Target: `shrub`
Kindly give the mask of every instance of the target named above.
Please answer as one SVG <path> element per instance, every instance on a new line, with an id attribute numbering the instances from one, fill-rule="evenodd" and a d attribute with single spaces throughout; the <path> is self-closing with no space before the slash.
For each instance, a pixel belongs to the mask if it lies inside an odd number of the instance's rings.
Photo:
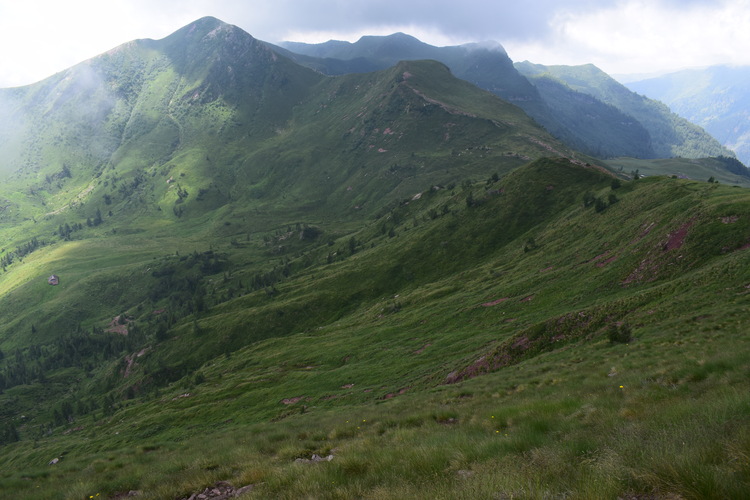
<path id="1" fill-rule="evenodd" d="M 628 343 L 633 340 L 632 331 L 629 325 L 625 323 L 613 323 L 608 327 L 607 334 L 610 343 Z"/>
<path id="2" fill-rule="evenodd" d="M 604 200 L 600 198 L 596 198 L 594 205 L 595 210 L 598 214 L 602 212 L 606 209 L 608 205 L 607 204 Z"/>

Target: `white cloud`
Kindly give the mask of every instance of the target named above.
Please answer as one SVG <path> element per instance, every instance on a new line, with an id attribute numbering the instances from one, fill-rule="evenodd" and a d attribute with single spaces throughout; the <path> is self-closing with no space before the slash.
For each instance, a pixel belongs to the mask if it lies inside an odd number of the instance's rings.
<path id="1" fill-rule="evenodd" d="M 383 35 L 401 31 L 434 45 L 452 45 L 473 41 L 497 40 L 506 48 L 511 58 L 547 64 L 574 64 L 593 63 L 610 73 L 661 71 L 723 63 L 750 64 L 750 0 L 529 0 L 525 1 L 447 0 L 247 0 L 0 0 L 0 87 L 32 83 L 135 38 L 161 38 L 202 16 L 211 15 L 242 28 L 257 38 L 271 42 L 286 40 L 317 42 L 333 39 L 354 41 L 364 34 Z"/>
<path id="2" fill-rule="evenodd" d="M 302 30 L 290 30 L 280 36 L 278 41 L 294 41 L 308 43 L 321 43 L 332 40 L 355 42 L 363 36 L 385 36 L 399 32 L 410 35 L 425 43 L 436 46 L 449 46 L 472 42 L 476 40 L 460 36 L 449 35 L 437 29 L 410 24 L 406 25 L 393 24 L 380 26 L 368 29 L 306 31 Z"/>
<path id="3" fill-rule="evenodd" d="M 28 0 L 24 1 L 0 0 L 0 58 L 2 62 L 0 73 L 0 87 L 32 83 L 135 38 L 158 38 L 163 37 L 195 19 L 191 9 L 179 9 L 178 15 L 148 7 L 145 1 L 112 0 L 105 2 L 98 0 L 53 1 Z"/>
<path id="4" fill-rule="evenodd" d="M 510 43 L 506 47 L 514 60 L 526 59 L 545 64 L 575 64 L 594 63 L 608 73 L 646 73 L 671 71 L 683 68 L 727 63 L 736 64 L 750 64 L 750 53 L 742 48 L 750 46 L 750 0 L 681 3 L 631 0 L 619 2 L 613 6 L 583 13 L 573 14 L 561 11 L 551 21 L 553 41 L 546 43 Z"/>

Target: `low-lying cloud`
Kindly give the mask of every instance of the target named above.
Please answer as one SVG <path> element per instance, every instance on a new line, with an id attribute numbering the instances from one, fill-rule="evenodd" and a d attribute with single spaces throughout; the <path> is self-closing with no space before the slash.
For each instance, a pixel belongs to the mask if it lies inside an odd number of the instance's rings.
<path id="1" fill-rule="evenodd" d="M 249 2 L 237 0 L 112 0 L 106 3 L 95 0 L 70 0 L 66 2 L 0 2 L 0 87 L 31 83 L 135 38 L 161 38 L 200 17 L 210 15 L 240 27 L 261 40 L 276 42 L 284 40 L 318 42 L 330 39 L 355 40 L 365 34 L 389 34 L 401 30 L 436 46 L 488 40 L 500 42 L 515 61 L 527 59 L 544 64 L 578 64 L 592 62 L 609 72 L 646 72 L 723 63 L 750 64 L 750 54 L 745 50 L 750 40 L 750 0 L 529 0 L 525 2 L 473 0 L 356 0 L 282 0 Z"/>

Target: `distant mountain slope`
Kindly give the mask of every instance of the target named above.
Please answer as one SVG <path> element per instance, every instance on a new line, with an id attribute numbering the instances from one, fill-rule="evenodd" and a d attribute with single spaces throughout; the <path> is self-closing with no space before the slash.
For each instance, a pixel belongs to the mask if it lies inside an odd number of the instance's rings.
<path id="1" fill-rule="evenodd" d="M 547 123 L 546 127 L 555 135 L 563 138 L 574 147 L 589 151 L 596 156 L 603 158 L 627 156 L 641 158 L 654 158 L 659 156 L 655 150 L 651 134 L 640 122 L 633 117 L 587 93 L 574 90 L 565 84 L 554 78 L 546 76 L 530 77 L 555 119 L 556 123 Z"/>
<path id="2" fill-rule="evenodd" d="M 544 71 L 524 63 L 514 66 L 504 49 L 498 44 L 473 44 L 445 47 L 434 47 L 402 33 L 382 37 L 366 36 L 354 43 L 335 41 L 318 44 L 285 42 L 281 45 L 290 51 L 289 55 L 300 63 L 327 74 L 371 71 L 389 66 L 406 59 L 435 59 L 447 65 L 455 75 L 518 105 L 557 138 L 586 153 L 601 157 L 629 156 L 643 158 L 666 158 L 678 155 L 689 157 L 732 155 L 730 151 L 721 148 L 714 139 L 686 121 L 674 116 L 662 105 L 652 101 L 638 102 L 640 98 L 623 88 L 616 88 L 614 80 L 607 83 L 607 95 L 567 84 L 563 78 L 534 78 Z"/>
<path id="3" fill-rule="evenodd" d="M 0 128 L 12 147 L 3 148 L 0 172 L 12 173 L 8 201 L 21 209 L 0 212 L 0 219 L 39 216 L 80 205 L 94 218 L 96 209 L 115 212 L 137 210 L 168 219 L 189 209 L 203 211 L 234 201 L 249 200 L 262 204 L 285 192 L 291 209 L 296 198 L 341 215 L 343 207 L 370 210 L 431 183 L 455 181 L 490 170 L 501 173 L 552 150 L 571 157 L 573 151 L 557 142 L 516 107 L 454 77 L 439 63 L 413 63 L 383 72 L 327 78 L 282 56 L 240 29 L 206 17 L 164 39 L 133 41 L 29 87 L 0 90 L 0 100 L 14 122 Z"/>
<path id="4" fill-rule="evenodd" d="M 299 63 L 331 75 L 378 70 L 391 66 L 402 60 L 433 59 L 445 63 L 454 75 L 517 105 L 555 136 L 578 150 L 591 154 L 645 156 L 651 154 L 650 146 L 644 142 L 644 131 L 637 130 L 638 125 L 623 117 L 615 109 L 609 109 L 592 99 L 566 95 L 564 110 L 569 112 L 572 105 L 578 108 L 572 115 L 563 113 L 557 102 L 550 104 L 528 80 L 518 72 L 502 46 L 496 43 L 468 44 L 457 46 L 437 47 L 426 44 L 408 35 L 397 33 L 389 36 L 366 36 L 354 43 L 335 41 L 318 44 L 283 42 L 282 47 L 289 50 L 288 55 Z M 599 118 L 583 121 L 576 117 L 582 114 Z M 606 137 L 601 133 L 607 131 Z"/>
<path id="5" fill-rule="evenodd" d="M 615 107 L 621 112 L 640 123 L 648 132 L 655 157 L 660 158 L 680 157 L 695 158 L 718 156 L 734 156 L 733 152 L 724 147 L 715 139 L 698 126 L 673 113 L 662 103 L 636 94 L 593 65 L 571 66 L 545 66 L 526 62 L 516 63 L 516 68 L 534 82 L 542 82 L 541 86 L 537 85 L 543 95 L 547 95 L 549 100 L 559 99 L 558 95 L 546 91 L 548 79 L 556 80 L 576 91 L 590 95 L 602 102 Z"/>
<path id="6" fill-rule="evenodd" d="M 630 83 L 626 85 L 634 91 L 664 102 L 680 115 L 703 127 L 715 137 L 725 146 L 735 151 L 739 159 L 746 164 L 750 163 L 750 127 L 748 119 L 750 115 L 750 67 L 715 66 L 710 68 L 686 70 L 655 78 Z"/>
<path id="7" fill-rule="evenodd" d="M 280 45 L 291 52 L 289 56 L 326 74 L 340 74 L 384 69 L 404 60 L 432 59 L 446 64 L 454 75 L 492 92 L 508 101 L 535 106 L 541 106 L 539 95 L 531 84 L 513 68 L 513 64 L 506 52 L 500 44 L 468 44 L 457 46 L 437 47 L 424 43 L 413 37 L 402 33 L 398 33 L 387 36 L 365 36 L 354 43 L 338 41 L 331 41 L 320 44 L 312 44 L 285 42 Z M 308 57 L 300 59 L 300 55 Z"/>

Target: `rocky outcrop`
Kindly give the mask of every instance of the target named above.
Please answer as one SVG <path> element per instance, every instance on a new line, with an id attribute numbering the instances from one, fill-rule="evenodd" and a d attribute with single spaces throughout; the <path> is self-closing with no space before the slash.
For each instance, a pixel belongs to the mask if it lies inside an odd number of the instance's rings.
<path id="1" fill-rule="evenodd" d="M 214 500 L 225 500 L 240 497 L 252 490 L 253 485 L 248 485 L 240 488 L 236 488 L 226 481 L 219 481 L 214 485 L 206 488 L 200 492 L 198 492 L 186 497 L 182 497 L 178 500 L 205 500 L 209 499 Z"/>

